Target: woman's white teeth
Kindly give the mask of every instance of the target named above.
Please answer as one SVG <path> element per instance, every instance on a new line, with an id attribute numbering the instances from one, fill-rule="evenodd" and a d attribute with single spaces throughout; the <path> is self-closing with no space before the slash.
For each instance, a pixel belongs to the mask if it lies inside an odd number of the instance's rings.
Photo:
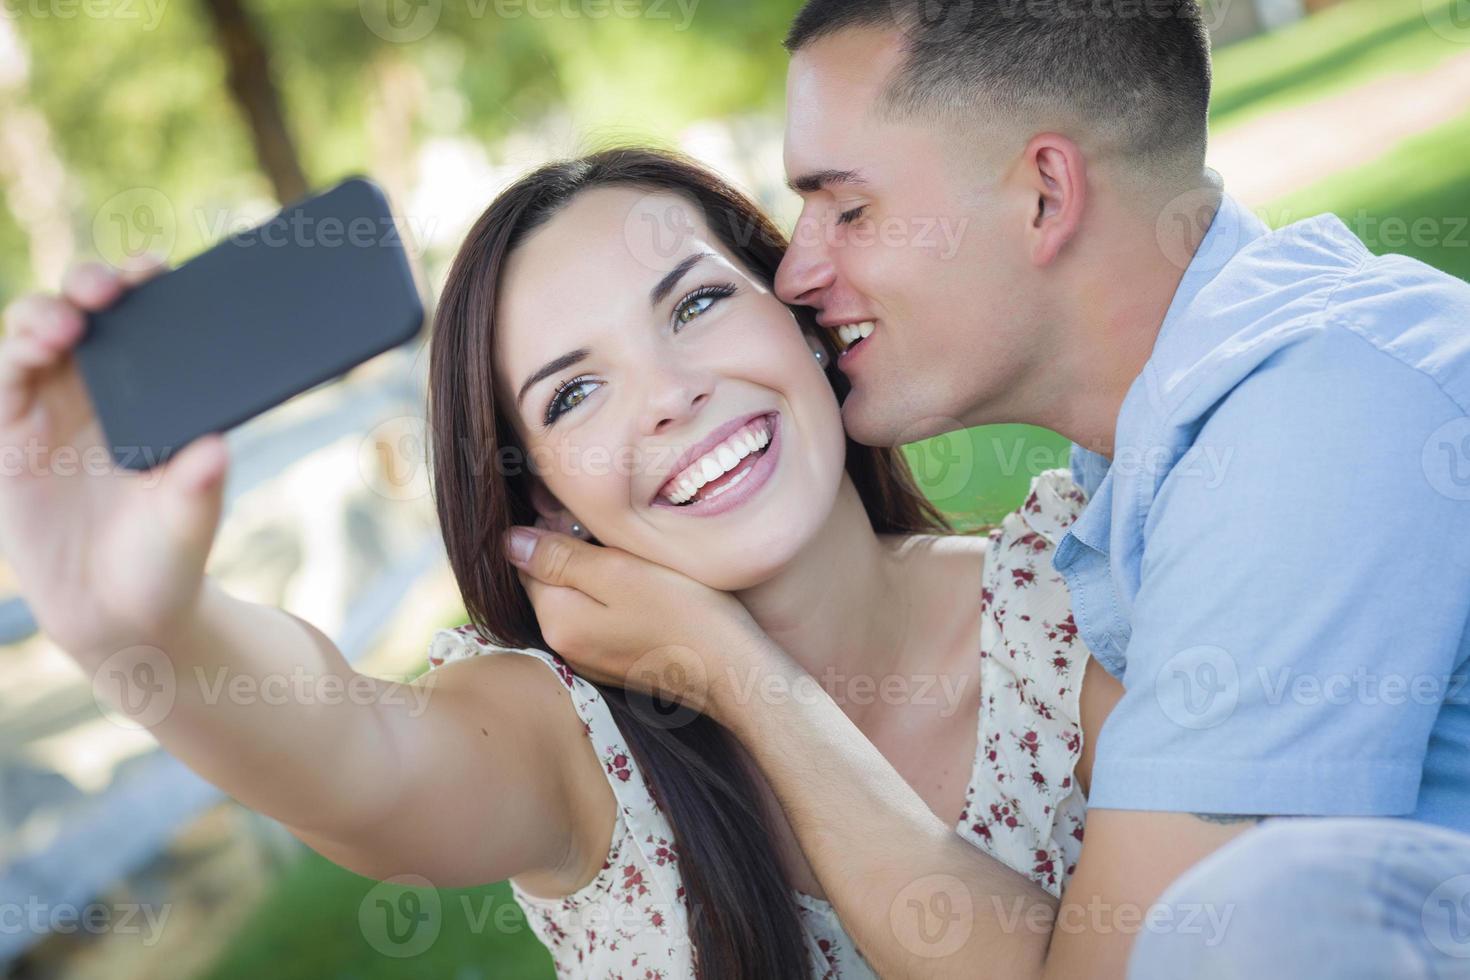
<path id="1" fill-rule="evenodd" d="M 736 468 L 742 460 L 767 446 L 770 440 L 769 422 L 763 419 L 743 428 L 689 466 L 669 485 L 670 489 L 665 494 L 666 499 L 677 505 L 686 503 L 693 499 L 704 486 Z"/>
<path id="2" fill-rule="evenodd" d="M 837 328 L 838 336 L 845 345 L 850 345 L 861 339 L 865 339 L 873 333 L 876 324 L 872 321 L 865 321 L 860 323 L 843 325 Z"/>

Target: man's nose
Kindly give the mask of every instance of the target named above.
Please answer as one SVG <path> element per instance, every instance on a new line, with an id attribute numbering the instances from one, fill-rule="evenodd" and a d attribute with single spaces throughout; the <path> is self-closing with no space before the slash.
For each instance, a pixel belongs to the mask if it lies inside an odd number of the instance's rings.
<path id="1" fill-rule="evenodd" d="M 822 295 L 835 281 L 835 268 L 830 250 L 822 240 L 816 217 L 803 214 L 798 221 L 789 246 L 778 268 L 775 283 L 775 291 L 780 299 L 787 304 L 820 308 Z"/>

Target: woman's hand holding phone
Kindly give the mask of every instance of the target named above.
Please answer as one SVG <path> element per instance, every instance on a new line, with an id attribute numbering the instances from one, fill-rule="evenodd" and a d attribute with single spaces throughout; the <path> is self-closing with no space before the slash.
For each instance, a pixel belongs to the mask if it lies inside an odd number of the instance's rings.
<path id="1" fill-rule="evenodd" d="M 111 306 L 128 290 L 164 270 L 153 261 L 122 272 L 96 262 L 75 266 L 66 275 L 61 295 L 33 294 L 16 300 L 3 311 L 4 335 L 0 342 L 0 547 L 41 630 L 75 657 L 103 656 L 125 645 L 154 642 L 191 609 L 199 593 L 221 511 L 223 485 L 228 462 L 223 436 L 211 433 L 192 442 L 161 467 L 143 473 L 118 466 L 112 458 L 72 351 L 86 332 L 87 314 Z"/>

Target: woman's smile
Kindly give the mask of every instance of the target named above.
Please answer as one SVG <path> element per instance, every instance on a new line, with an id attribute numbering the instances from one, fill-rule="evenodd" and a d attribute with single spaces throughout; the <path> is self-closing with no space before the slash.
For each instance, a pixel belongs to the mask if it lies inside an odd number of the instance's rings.
<path id="1" fill-rule="evenodd" d="M 653 506 L 676 510 L 687 516 L 709 517 L 725 513 L 748 501 L 768 482 L 779 460 L 780 442 L 780 412 L 772 412 L 735 418 L 718 428 L 707 438 L 683 454 L 652 502 Z"/>

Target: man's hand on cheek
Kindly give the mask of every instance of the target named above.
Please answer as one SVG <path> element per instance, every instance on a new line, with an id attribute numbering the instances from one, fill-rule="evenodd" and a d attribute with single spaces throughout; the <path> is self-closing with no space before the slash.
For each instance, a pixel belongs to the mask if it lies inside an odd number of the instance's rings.
<path id="1" fill-rule="evenodd" d="M 748 677 L 774 668 L 790 669 L 789 658 L 770 641 L 736 598 L 665 567 L 617 549 L 596 545 L 544 529 L 517 527 L 507 536 L 506 551 L 528 593 L 548 645 L 588 679 L 675 700 L 717 718 Z"/>

